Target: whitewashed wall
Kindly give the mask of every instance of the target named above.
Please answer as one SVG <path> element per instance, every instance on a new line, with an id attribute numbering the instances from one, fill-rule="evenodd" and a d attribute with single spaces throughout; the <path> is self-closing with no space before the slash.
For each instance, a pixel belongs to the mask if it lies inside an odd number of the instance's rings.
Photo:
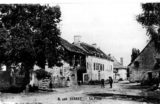
<path id="1" fill-rule="evenodd" d="M 94 63 L 97 63 L 104 64 L 104 71 L 100 71 L 100 79 L 105 79 L 105 80 L 109 78 L 107 77 L 111 76 L 113 79 L 113 62 L 106 59 L 104 59 L 92 56 L 87 56 L 86 59 L 86 64 L 87 72 L 89 75 L 89 79 L 92 80 L 98 80 L 98 70 L 94 70 Z"/>
<path id="2" fill-rule="evenodd" d="M 127 70 L 125 69 L 119 69 L 118 72 L 120 76 L 120 78 L 124 79 L 123 80 L 127 79 Z"/>

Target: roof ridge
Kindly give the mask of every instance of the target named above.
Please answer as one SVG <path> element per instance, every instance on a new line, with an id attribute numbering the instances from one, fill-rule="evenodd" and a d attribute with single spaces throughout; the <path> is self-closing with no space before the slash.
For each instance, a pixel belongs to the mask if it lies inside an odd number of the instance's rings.
<path id="1" fill-rule="evenodd" d="M 131 63 L 127 65 L 129 66 L 138 58 L 147 47 L 149 44 L 152 44 L 150 43 L 154 41 L 152 40 L 150 40 L 147 44 L 138 55 L 132 62 L 129 62 Z"/>
<path id="2" fill-rule="evenodd" d="M 86 55 L 89 55 L 97 57 L 106 59 L 112 61 L 114 60 L 100 49 L 99 48 L 95 48 L 95 47 L 89 44 L 84 42 L 80 42 L 80 43 L 81 44 L 77 45 L 73 43 L 71 43 L 64 39 L 60 37 L 61 41 L 61 43 L 67 50 L 79 53 Z"/>
<path id="3" fill-rule="evenodd" d="M 120 65 L 123 66 L 125 66 L 121 64 L 123 63 L 121 63 L 113 56 L 112 56 L 114 61 Z"/>
<path id="4" fill-rule="evenodd" d="M 112 58 L 105 53 L 100 49 L 99 48 L 95 48 L 95 47 L 89 44 L 82 42 L 80 44 L 82 47 L 83 48 L 96 57 L 105 58 L 105 59 L 113 61 Z M 90 50 L 90 48 L 91 48 L 91 49 Z"/>
<path id="5" fill-rule="evenodd" d="M 92 47 L 96 49 L 95 47 L 90 44 L 84 42 L 80 42 L 82 43 Z"/>
<path id="6" fill-rule="evenodd" d="M 73 44 L 72 44 L 66 40 L 60 37 L 61 45 L 63 45 L 63 47 L 64 47 L 68 50 L 72 52 L 80 53 L 81 54 L 85 54 L 83 50 L 82 49 L 78 47 Z M 68 43 L 69 46 L 67 46 Z M 76 50 L 76 48 L 77 48 L 77 49 Z"/>
<path id="7" fill-rule="evenodd" d="M 80 46 L 77 45 L 73 43 L 71 44 L 75 46 L 78 48 L 79 48 L 85 52 L 88 53 L 87 51 Z"/>

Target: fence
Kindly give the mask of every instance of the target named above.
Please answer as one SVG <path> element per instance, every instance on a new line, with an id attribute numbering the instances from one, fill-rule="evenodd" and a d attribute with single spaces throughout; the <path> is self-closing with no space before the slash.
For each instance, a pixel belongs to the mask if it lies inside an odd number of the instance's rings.
<path id="1" fill-rule="evenodd" d="M 44 79 L 39 81 L 39 84 L 38 88 L 41 89 L 49 89 L 50 81 L 50 79 Z"/>

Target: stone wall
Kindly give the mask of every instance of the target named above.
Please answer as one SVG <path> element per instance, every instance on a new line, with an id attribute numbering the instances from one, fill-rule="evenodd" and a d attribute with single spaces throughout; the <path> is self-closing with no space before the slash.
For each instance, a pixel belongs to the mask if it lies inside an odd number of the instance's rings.
<path id="1" fill-rule="evenodd" d="M 56 88 L 57 87 L 66 87 L 68 82 L 69 82 L 69 86 L 76 85 L 77 83 L 77 69 L 70 66 L 67 62 L 64 61 L 62 62 L 63 64 L 61 67 L 55 66 L 51 68 L 49 68 L 47 64 L 45 67 L 45 71 L 49 72 L 53 75 L 51 75 L 51 80 L 52 86 Z M 32 85 L 36 83 L 35 79 L 36 80 L 35 76 L 31 76 L 33 77 L 31 81 L 30 82 Z M 35 65 L 34 67 L 34 71 L 35 70 L 41 69 L 39 67 Z M 69 79 L 69 81 L 66 80 Z"/>
<path id="2" fill-rule="evenodd" d="M 129 66 L 129 70 L 130 76 L 129 80 L 133 82 L 135 81 L 139 81 L 146 80 L 148 79 L 148 75 L 147 77 L 148 72 L 152 72 L 156 73 L 157 71 L 157 74 L 160 70 L 158 70 L 154 69 L 155 64 L 156 62 L 156 58 L 158 55 L 158 54 L 155 49 L 154 46 L 154 42 L 150 42 L 144 49 L 131 65 Z M 138 62 L 139 64 L 140 65 L 136 66 L 135 62 Z"/>

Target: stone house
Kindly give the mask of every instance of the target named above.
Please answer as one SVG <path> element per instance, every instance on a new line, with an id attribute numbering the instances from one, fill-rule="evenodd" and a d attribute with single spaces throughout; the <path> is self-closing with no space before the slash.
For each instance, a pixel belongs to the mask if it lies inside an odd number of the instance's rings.
<path id="1" fill-rule="evenodd" d="M 146 46 L 140 53 L 134 61 L 128 65 L 129 71 L 129 80 L 132 82 L 140 82 L 144 83 L 147 82 L 151 82 L 153 78 L 158 77 L 156 76 L 160 76 L 160 67 L 156 67 L 159 66 L 160 54 L 158 53 L 157 52 L 155 48 L 155 43 L 152 41 L 150 41 Z"/>
<path id="2" fill-rule="evenodd" d="M 90 45 L 86 43 L 80 41 L 80 36 L 75 36 L 74 39 L 74 43 L 72 44 L 65 40 L 61 38 L 61 45 L 62 45 L 64 49 L 66 54 L 63 61 L 62 60 L 63 66 L 59 67 L 55 66 L 51 68 L 47 68 L 49 67 L 46 65 L 45 70 L 52 73 L 53 79 L 53 84 L 56 77 L 62 77 L 60 78 L 66 81 L 69 77 L 71 85 L 74 85 L 81 81 L 82 83 L 84 82 L 95 81 L 103 79 L 107 80 L 109 76 L 113 77 L 113 62 L 112 58 L 108 55 L 106 55 L 103 51 L 96 47 L 96 45 Z M 62 84 L 64 82 L 62 81 L 58 83 Z"/>
<path id="3" fill-rule="evenodd" d="M 82 73 L 85 73 L 86 69 L 85 71 L 85 52 L 81 49 L 65 40 L 61 38 L 60 37 L 60 42 L 62 47 L 64 51 L 64 56 L 61 62 L 63 64 L 62 66 L 58 66 L 48 67 L 48 66 L 46 63 L 45 70 L 46 71 L 52 73 L 51 78 L 52 76 L 51 80 L 53 87 L 62 87 L 66 86 L 66 83 L 69 78 L 70 84 L 71 85 L 75 85 L 77 84 L 77 80 L 82 78 Z M 36 79 L 35 75 L 32 75 L 32 80 L 31 79 L 32 84 L 35 83 L 33 80 L 37 80 Z M 41 68 L 35 65 L 34 70 L 36 70 L 41 69 Z"/>
<path id="4" fill-rule="evenodd" d="M 73 44 L 72 44 L 65 40 L 61 38 L 61 43 L 64 48 L 64 49 L 66 52 L 66 54 L 63 61 L 63 66 L 59 67 L 56 66 L 51 69 L 46 66 L 45 70 L 47 70 L 50 72 L 52 72 L 54 77 L 58 76 L 57 75 L 65 78 L 66 81 L 69 76 L 69 79 L 71 79 L 71 82 L 75 84 L 80 81 L 83 83 L 84 82 L 95 81 L 99 81 L 102 79 L 103 79 L 107 80 L 110 75 L 113 79 L 113 62 L 112 58 L 108 55 L 107 55 L 100 49 L 95 45 L 97 44 L 90 45 L 86 43 L 80 41 L 81 36 L 74 36 L 74 40 Z M 73 75 L 75 79 L 73 81 Z"/>
<path id="5" fill-rule="evenodd" d="M 85 51 L 86 52 L 85 56 L 86 55 L 85 59 L 86 61 L 86 73 L 83 73 L 83 82 L 94 81 L 98 81 L 96 80 L 101 81 L 99 80 L 103 79 L 107 80 L 110 75 L 113 79 L 113 62 L 112 58 L 108 55 L 107 55 L 99 48 L 98 48 L 96 44 L 89 45 L 89 44 L 82 42 L 81 41 L 81 36 L 77 36 L 79 35 L 75 36 L 74 37 L 74 41 L 73 45 L 74 44 L 80 48 L 81 49 Z"/>
<path id="6" fill-rule="evenodd" d="M 114 79 L 117 81 L 121 79 L 124 80 L 128 79 L 127 78 L 127 67 L 123 65 L 123 58 L 120 58 L 120 62 L 114 57 L 111 58 L 114 60 L 113 66 L 114 68 Z"/>

